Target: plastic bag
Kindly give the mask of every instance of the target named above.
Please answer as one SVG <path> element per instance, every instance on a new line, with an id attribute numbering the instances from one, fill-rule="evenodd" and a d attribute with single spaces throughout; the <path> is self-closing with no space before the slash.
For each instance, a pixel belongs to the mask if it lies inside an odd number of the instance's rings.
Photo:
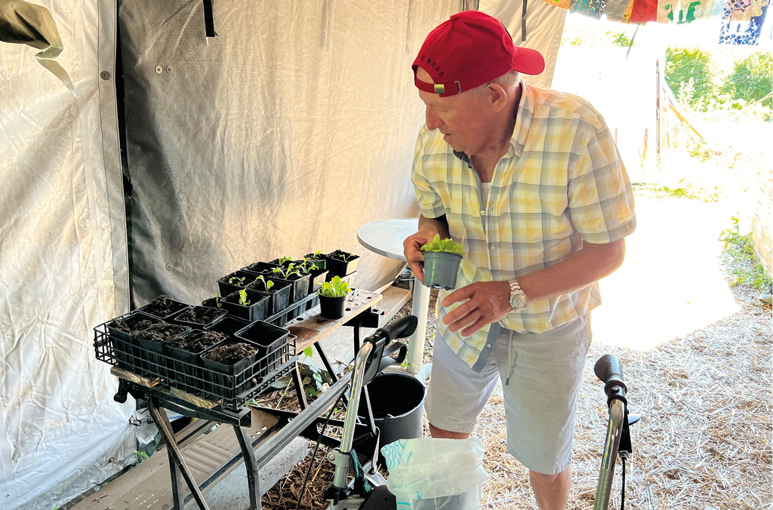
<path id="1" fill-rule="evenodd" d="M 397 498 L 398 506 L 401 510 L 433 510 L 437 509 L 478 510 L 480 503 L 482 483 L 489 479 L 482 466 L 482 460 L 486 448 L 478 438 L 472 437 L 466 440 L 424 438 L 418 439 L 399 440 L 383 447 L 381 451 L 386 461 L 389 472 L 387 488 Z"/>

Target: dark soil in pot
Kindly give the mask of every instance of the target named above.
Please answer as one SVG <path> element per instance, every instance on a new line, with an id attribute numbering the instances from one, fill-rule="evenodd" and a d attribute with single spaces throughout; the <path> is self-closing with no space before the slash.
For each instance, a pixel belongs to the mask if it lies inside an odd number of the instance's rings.
<path id="1" fill-rule="evenodd" d="M 200 327 L 210 324 L 226 313 L 226 311 L 218 308 L 211 308 L 200 306 L 196 306 L 190 308 L 175 316 L 174 321 L 180 323 L 185 323 L 192 326 L 198 325 Z"/>
<path id="2" fill-rule="evenodd" d="M 160 323 L 156 323 L 145 329 L 136 333 L 135 338 L 142 341 L 158 342 L 162 343 L 174 337 L 189 331 L 190 328 L 180 325 L 176 325 L 162 322 Z"/>
<path id="3" fill-rule="evenodd" d="M 192 332 L 188 335 L 183 337 L 176 337 L 167 341 L 167 346 L 178 349 L 197 354 L 228 338 L 225 334 L 213 331 L 198 330 Z"/>
<path id="4" fill-rule="evenodd" d="M 214 361 L 223 365 L 234 365 L 257 354 L 257 349 L 250 345 L 242 342 L 237 343 L 233 343 L 218 347 L 206 354 L 205 358 L 209 360 Z"/>
<path id="5" fill-rule="evenodd" d="M 163 320 L 167 319 L 188 306 L 183 303 L 169 299 L 166 295 L 160 295 L 149 304 L 139 309 L 140 312 L 143 312 Z"/>

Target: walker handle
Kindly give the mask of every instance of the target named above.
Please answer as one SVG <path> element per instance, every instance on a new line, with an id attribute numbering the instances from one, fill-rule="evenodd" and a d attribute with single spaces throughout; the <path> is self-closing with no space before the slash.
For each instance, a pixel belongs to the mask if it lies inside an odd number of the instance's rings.
<path id="1" fill-rule="evenodd" d="M 400 319 L 377 330 L 374 336 L 378 337 L 381 332 L 387 339 L 387 344 L 396 339 L 408 337 L 416 330 L 418 323 L 418 318 L 413 315 L 409 315 Z"/>
<path id="2" fill-rule="evenodd" d="M 610 388 L 617 386 L 622 386 L 623 389 L 627 389 L 623 377 L 623 371 L 621 362 L 617 356 L 609 354 L 605 354 L 598 359 L 594 367 L 594 372 L 601 381 L 605 383 L 605 391 L 609 394 Z"/>

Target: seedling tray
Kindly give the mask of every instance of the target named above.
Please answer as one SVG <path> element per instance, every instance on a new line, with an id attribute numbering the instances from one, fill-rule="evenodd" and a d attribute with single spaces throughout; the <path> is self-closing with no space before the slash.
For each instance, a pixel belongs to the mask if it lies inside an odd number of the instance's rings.
<path id="1" fill-rule="evenodd" d="M 337 250 L 325 255 L 326 261 L 326 267 L 329 271 L 328 280 L 335 276 L 343 277 L 352 273 L 356 270 L 360 257 L 357 255 L 342 251 L 343 250 Z M 341 260 L 340 255 L 345 255 L 348 259 L 347 261 Z"/>
<path id="2" fill-rule="evenodd" d="M 187 326 L 193 329 L 205 329 L 206 326 L 211 325 L 227 313 L 227 311 L 221 308 L 216 308 L 201 306 L 194 306 L 184 310 L 174 317 L 173 322 L 182 325 Z M 187 315 L 188 317 L 189 313 L 208 314 L 209 316 L 214 318 L 206 322 L 196 322 L 182 318 Z"/>
<path id="3" fill-rule="evenodd" d="M 258 346 L 258 354 L 256 358 L 259 361 L 259 370 L 271 371 L 277 369 L 280 359 L 281 345 L 287 341 L 289 331 L 262 321 L 257 321 L 244 328 L 236 333 L 236 338 L 250 342 Z"/>
<path id="4" fill-rule="evenodd" d="M 165 296 L 160 296 L 150 303 L 138 309 L 137 311 L 142 312 L 162 320 L 167 321 L 171 319 L 177 314 L 189 307 L 187 304 L 170 299 Z M 165 298 L 166 302 L 170 305 L 170 309 L 167 313 L 161 314 L 153 310 L 155 304 L 157 300 L 162 298 Z"/>
<path id="5" fill-rule="evenodd" d="M 297 358 L 296 345 L 296 337 L 292 334 L 280 345 L 233 374 L 221 374 L 205 367 L 200 354 L 196 358 L 196 363 L 173 357 L 169 352 L 155 354 L 154 358 L 146 362 L 143 370 L 135 364 L 120 360 L 115 348 L 117 337 L 111 335 L 106 322 L 94 328 L 94 347 L 97 360 L 119 367 L 150 379 L 155 379 L 166 385 L 215 403 L 227 410 L 238 410 L 277 380 L 290 373 Z M 274 370 L 267 370 L 268 362 L 265 358 L 273 356 L 276 361 Z M 127 314 L 118 318 L 127 318 L 132 314 Z"/>

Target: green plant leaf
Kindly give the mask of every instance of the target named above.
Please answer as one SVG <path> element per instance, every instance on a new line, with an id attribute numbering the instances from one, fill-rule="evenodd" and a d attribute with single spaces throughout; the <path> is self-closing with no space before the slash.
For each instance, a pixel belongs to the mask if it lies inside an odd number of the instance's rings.
<path id="1" fill-rule="evenodd" d="M 350 291 L 348 282 L 343 282 L 339 276 L 335 276 L 331 281 L 322 283 L 319 292 L 320 296 L 329 297 L 339 297 L 347 295 Z"/>
<path id="2" fill-rule="evenodd" d="M 313 350 L 312 346 L 308 346 L 303 350 L 303 354 L 307 357 L 312 357 L 313 355 Z"/>
<path id="3" fill-rule="evenodd" d="M 425 244 L 420 249 L 425 252 L 444 252 L 462 255 L 464 254 L 464 249 L 463 245 L 457 243 L 451 239 L 440 239 L 440 235 L 436 234 L 431 242 Z"/>
<path id="4" fill-rule="evenodd" d="M 248 306 L 250 305 L 250 301 L 247 297 L 247 293 L 245 289 L 243 289 L 239 291 L 239 304 L 243 306 Z"/>

